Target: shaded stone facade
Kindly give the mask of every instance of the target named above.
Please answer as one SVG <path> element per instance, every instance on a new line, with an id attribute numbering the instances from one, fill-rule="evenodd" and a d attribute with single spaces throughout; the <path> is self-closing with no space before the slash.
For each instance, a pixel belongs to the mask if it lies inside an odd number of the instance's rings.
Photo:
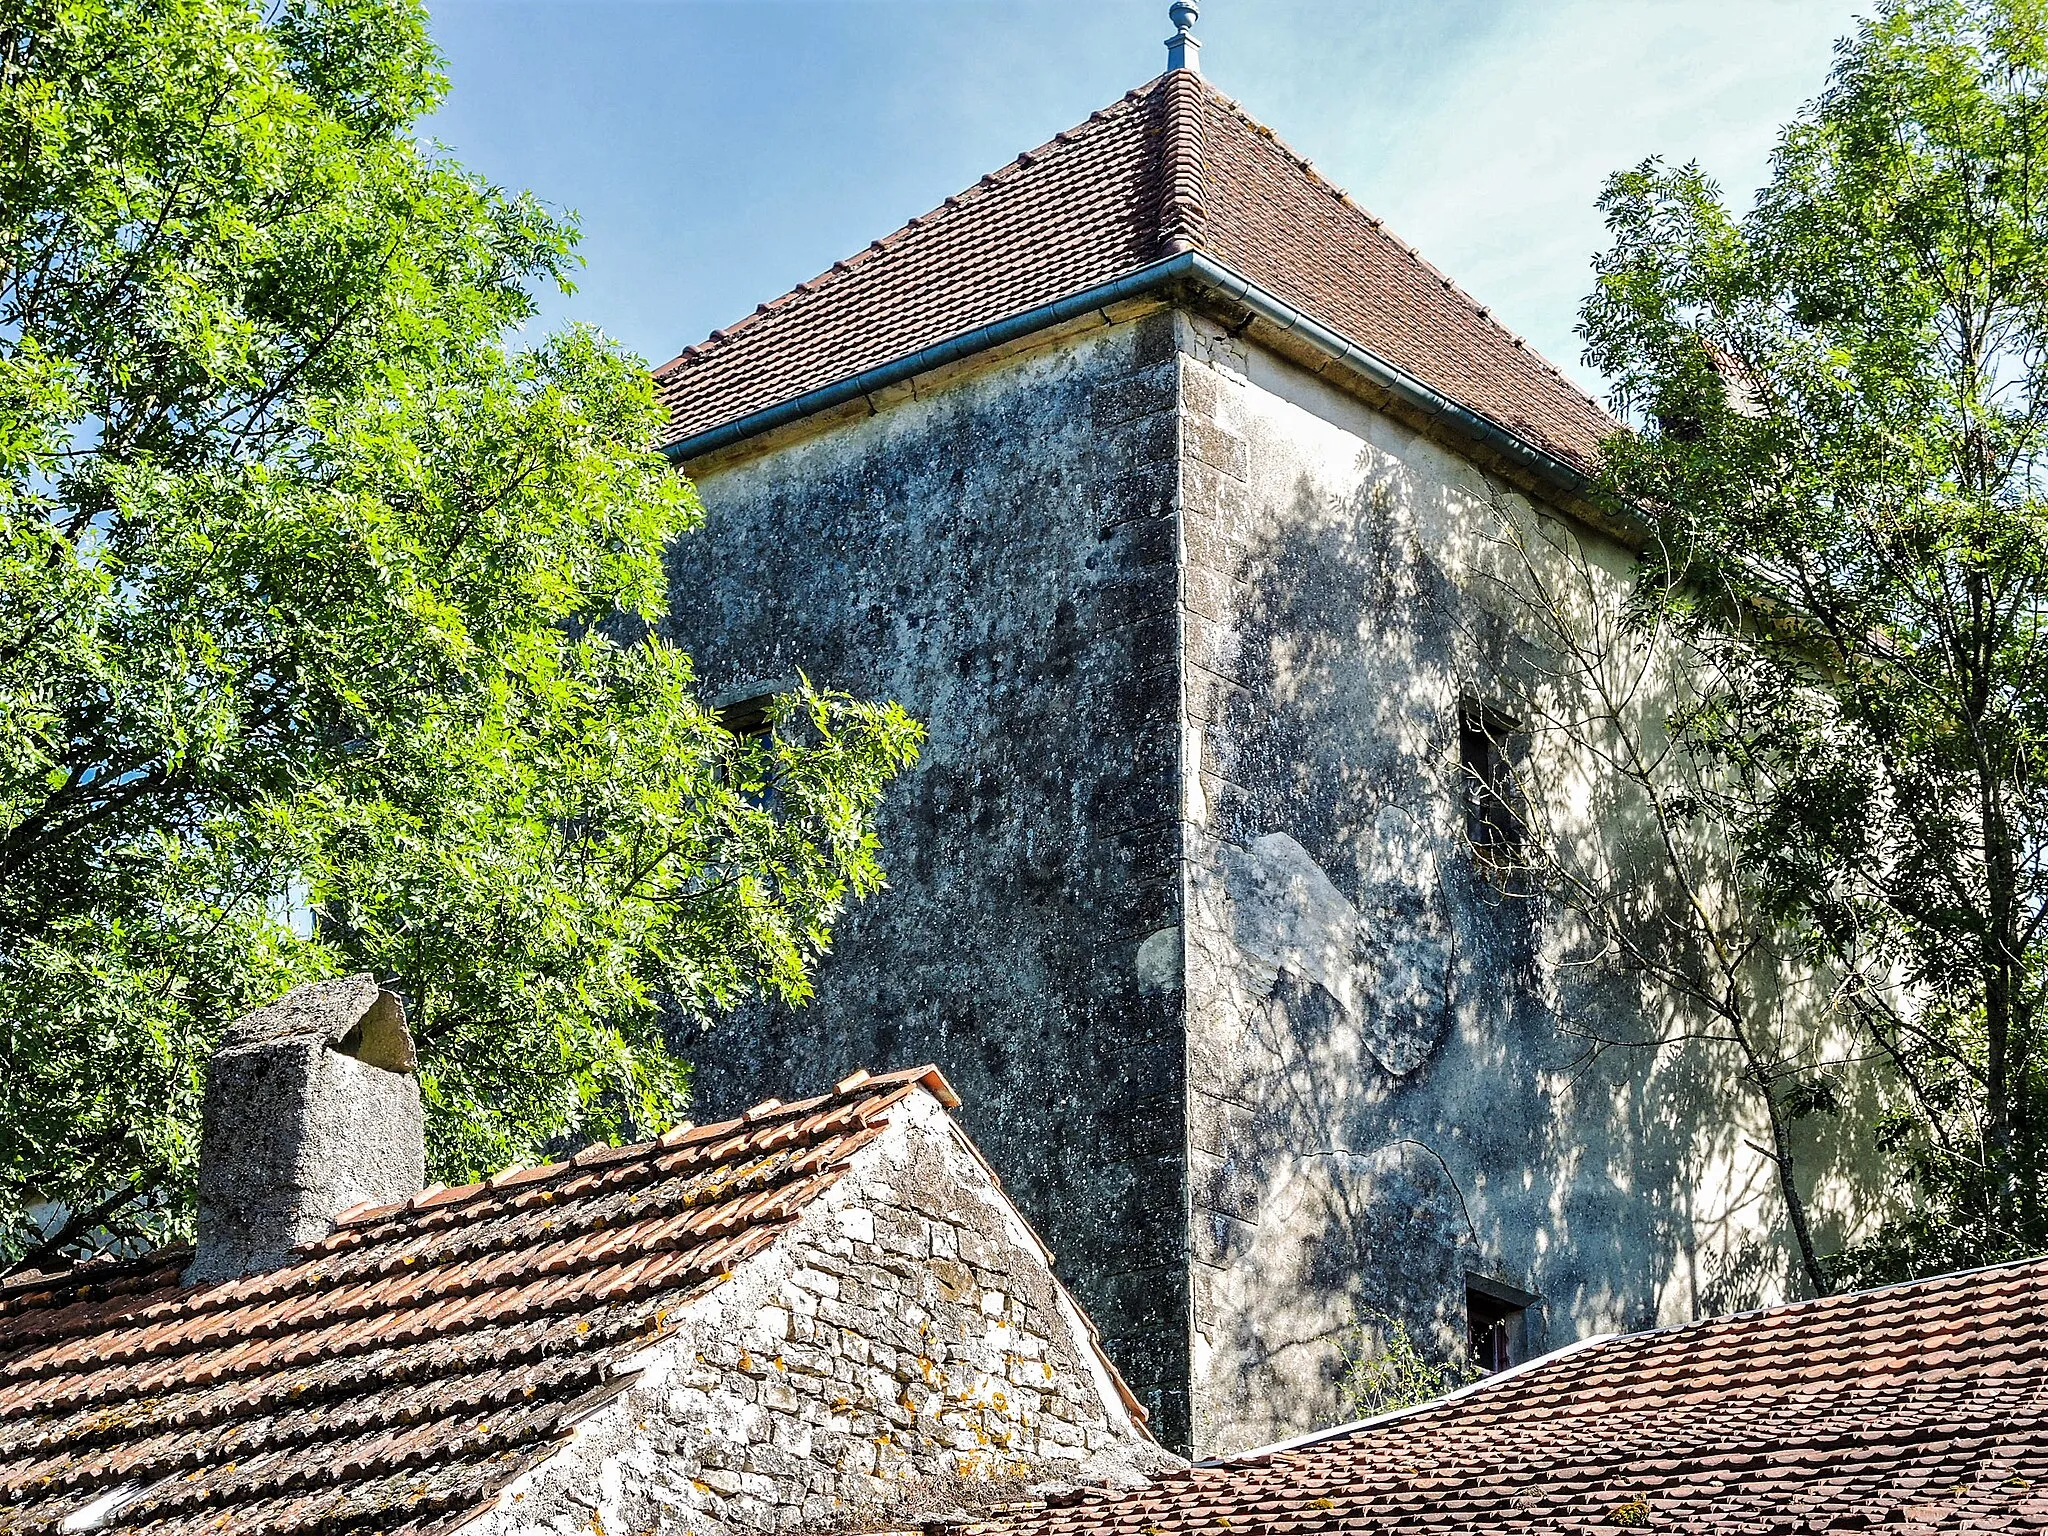
<path id="1" fill-rule="evenodd" d="M 1183 1032 L 1177 956 L 1141 972 L 1140 950 L 1180 922 L 1176 532 L 1179 360 L 1172 314 L 1160 310 L 774 450 L 700 472 L 709 525 L 673 552 L 673 633 L 695 658 L 707 697 L 729 701 L 806 676 L 862 695 L 897 698 L 930 732 L 922 762 L 893 789 L 881 825 L 890 889 L 843 919 L 813 1007 L 742 1017 L 687 1043 L 701 1114 L 816 1089 L 863 1061 L 942 1060 L 1010 1193 L 1059 1254 L 1061 1268 L 1170 1442 L 1185 1437 L 1186 1319 Z"/>
<path id="2" fill-rule="evenodd" d="M 892 888 L 847 917 L 808 1009 L 758 1011 L 688 1043 L 705 1111 L 726 1111 L 811 1069 L 821 1083 L 854 1061 L 935 1059 L 962 1089 L 965 1122 L 1059 1262 L 1168 1444 L 1205 1454 L 1259 1443 L 1344 1417 L 1340 1377 L 1381 1313 L 1444 1354 L 1463 1351 L 1469 1294 L 1515 1297 L 1518 1355 L 1586 1335 L 1779 1298 L 1789 1278 L 1768 1167 L 1746 1147 L 1759 1133 L 1710 1052 L 1586 1054 L 1583 1021 L 1635 1019 L 1637 992 L 1560 966 L 1569 925 L 1488 879 L 1465 840 L 1460 708 L 1493 699 L 1534 643 L 1483 576 L 1488 531 L 1503 517 L 1565 530 L 1625 579 L 1628 551 L 1455 441 L 1316 375 L 1210 305 L 1152 305 L 1078 324 L 1018 351 L 692 465 L 710 520 L 674 553 L 674 628 L 715 698 L 740 699 L 795 675 L 900 701 L 932 731 L 925 759 L 893 792 L 881 829 Z M 1816 1214 L 1829 1231 L 1859 1219 L 1859 1185 L 1843 1173 Z M 1829 1177 L 1855 1165 L 1857 1148 L 1814 1147 Z"/>

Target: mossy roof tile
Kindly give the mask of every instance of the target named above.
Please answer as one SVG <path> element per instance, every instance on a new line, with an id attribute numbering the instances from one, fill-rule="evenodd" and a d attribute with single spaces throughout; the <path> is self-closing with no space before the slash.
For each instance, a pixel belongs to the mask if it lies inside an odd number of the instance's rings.
<path id="1" fill-rule="evenodd" d="M 57 1529 L 64 1518 L 125 1483 L 145 1491 L 118 1511 L 118 1528 L 153 1532 L 260 1530 L 286 1536 L 330 1530 L 427 1532 L 465 1519 L 558 1442 L 578 1416 L 620 1385 L 622 1362 L 664 1331 L 676 1305 L 715 1286 L 731 1266 L 771 1245 L 882 1128 L 893 1107 L 918 1090 L 958 1103 L 935 1068 L 866 1078 L 847 1090 L 673 1142 L 594 1151 L 511 1180 L 435 1192 L 426 1199 L 357 1212 L 276 1271 L 187 1288 L 179 1282 L 188 1250 L 22 1278 L 0 1287 L 0 1534 Z"/>
<path id="2" fill-rule="evenodd" d="M 2048 1259 L 2034 1260 L 1874 1291 L 1844 1295 L 1591 1343 L 1483 1382 L 1435 1403 L 1290 1447 L 1249 1451 L 1127 1495 L 1085 1498 L 971 1527 L 978 1536 L 1073 1536 L 1106 1530 L 1142 1530 L 1149 1536 L 1283 1529 L 1386 1531 L 1442 1526 L 1479 1535 L 1629 1529 L 1724 1533 L 1864 1528 L 2041 1531 L 2048 1521 Z"/>

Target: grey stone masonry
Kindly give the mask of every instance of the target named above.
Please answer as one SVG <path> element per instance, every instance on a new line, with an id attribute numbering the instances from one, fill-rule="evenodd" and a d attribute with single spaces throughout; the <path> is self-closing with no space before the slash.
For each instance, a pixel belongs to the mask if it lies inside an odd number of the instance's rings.
<path id="1" fill-rule="evenodd" d="M 1010 1502 L 1047 1483 L 1138 1486 L 1178 1462 L 1153 1444 L 1132 1415 L 1084 1319 L 1051 1273 L 1047 1255 L 938 1102 L 922 1092 L 898 1107 L 887 1130 L 769 1251 L 741 1263 L 714 1293 L 688 1306 L 635 1363 L 639 1379 L 620 1397 L 580 1425 L 569 1445 L 507 1489 L 495 1510 L 467 1529 L 475 1536 L 587 1536 L 592 1530 L 668 1536 L 853 1528 Z"/>
<path id="2" fill-rule="evenodd" d="M 1175 516 L 1179 378 L 1172 314 L 1160 309 L 1022 357 L 773 451 L 695 467 L 708 522 L 672 552 L 672 635 L 694 658 L 708 696 L 725 701 L 784 684 L 799 672 L 862 696 L 898 699 L 930 732 L 921 762 L 892 788 L 879 827 L 891 888 L 841 919 L 815 1000 L 798 1011 L 763 1006 L 684 1039 L 700 1118 L 732 1114 L 772 1092 L 793 1099 L 870 1062 L 937 1060 L 964 1099 L 963 1122 L 1029 1220 L 1054 1243 L 1062 1270 L 1169 1445 L 1185 1440 L 1187 1351 L 1177 797 Z"/>
<path id="3" fill-rule="evenodd" d="M 1468 718 L 1497 721 L 1502 751 L 1554 790 L 1544 823 L 1600 868 L 1656 868 L 1656 837 L 1599 742 L 1534 741 L 1518 700 L 1540 699 L 1560 659 L 1512 575 L 1504 544 L 1519 539 L 1551 575 L 1585 574 L 1584 609 L 1602 627 L 1625 612 L 1636 556 L 1560 487 L 1504 465 L 1448 418 L 1420 418 L 1380 388 L 1214 298 L 1100 314 L 692 464 L 708 523 L 672 551 L 673 630 L 716 698 L 770 690 L 796 674 L 903 705 L 931 731 L 925 758 L 891 790 L 879 829 L 890 888 L 848 913 L 804 1010 L 758 1009 L 686 1042 L 707 1117 L 776 1092 L 813 1091 L 865 1062 L 931 1060 L 961 1089 L 964 1122 L 1038 1229 L 1169 1446 L 1211 1456 L 1268 1443 L 1351 1417 L 1359 1362 L 1395 1325 L 1440 1360 L 1470 1354 L 1473 1323 L 1507 1305 L 1517 1351 L 1779 1300 L 1791 1284 L 1786 1234 L 1739 1062 L 1654 984 L 1615 969 L 1580 919 L 1482 861 L 1468 838 Z M 1801 1122 L 1798 1153 L 1828 1245 L 1864 1228 L 1884 1199 L 1851 1116 Z M 1823 1022 L 1826 994 L 1769 960 L 1774 1009 Z M 1687 689 L 1662 673 L 1636 704 L 1654 733 Z M 1819 1059 L 1853 1059 L 1852 1040 L 1816 1037 Z"/>
<path id="4" fill-rule="evenodd" d="M 197 1249 L 185 1283 L 222 1279 L 281 1266 L 297 1244 L 327 1235 L 334 1217 L 355 1204 L 408 1199 L 425 1183 L 423 1117 L 413 1052 L 401 1002 L 366 974 L 306 985 L 231 1025 L 210 1062 L 202 1110 Z"/>

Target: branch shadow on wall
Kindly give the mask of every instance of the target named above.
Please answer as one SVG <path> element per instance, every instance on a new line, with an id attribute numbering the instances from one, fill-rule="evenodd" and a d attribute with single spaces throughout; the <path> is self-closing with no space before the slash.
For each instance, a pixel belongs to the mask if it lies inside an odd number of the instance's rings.
<path id="1" fill-rule="evenodd" d="M 1475 864 L 1463 832 L 1456 721 L 1460 696 L 1527 661 L 1528 640 L 1453 579 L 1479 552 L 1459 545 L 1456 495 L 1369 449 L 1349 490 L 1333 495 L 1304 474 L 1286 504 L 1261 517 L 1234 570 L 1229 646 L 1201 754 L 1206 827 L 1194 831 L 1189 920 L 1197 1325 L 1208 1337 L 1208 1443 L 1227 1450 L 1337 1419 L 1344 1352 L 1366 1312 L 1385 1313 L 1446 1354 L 1463 1349 L 1465 1273 L 1482 1273 L 1544 1297 L 1532 1335 L 1544 1344 L 1773 1299 L 1790 1277 L 1769 1178 L 1728 1105 L 1729 1062 L 1704 1048 L 1589 1049 L 1584 1020 L 1641 1026 L 1645 1039 L 1684 1033 L 1668 1004 L 1633 978 L 1581 963 L 1570 916 L 1506 891 Z M 1630 810 L 1618 788 L 1595 785 L 1582 810 L 1589 836 L 1627 827 Z M 1821 1166 L 1844 1150 L 1815 1145 Z"/>

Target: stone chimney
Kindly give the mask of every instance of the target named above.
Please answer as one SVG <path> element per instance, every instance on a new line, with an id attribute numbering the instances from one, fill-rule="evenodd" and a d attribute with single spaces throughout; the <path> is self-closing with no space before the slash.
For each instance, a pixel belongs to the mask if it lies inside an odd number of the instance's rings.
<path id="1" fill-rule="evenodd" d="M 364 1200 L 391 1201 L 412 1197 L 425 1183 L 423 1117 L 412 1044 L 400 999 L 364 974 L 302 986 L 229 1027 L 210 1064 L 203 1104 L 196 1255 L 183 1276 L 187 1283 L 227 1278 L 281 1266 L 295 1245 L 326 1235 L 336 1214 Z"/>

